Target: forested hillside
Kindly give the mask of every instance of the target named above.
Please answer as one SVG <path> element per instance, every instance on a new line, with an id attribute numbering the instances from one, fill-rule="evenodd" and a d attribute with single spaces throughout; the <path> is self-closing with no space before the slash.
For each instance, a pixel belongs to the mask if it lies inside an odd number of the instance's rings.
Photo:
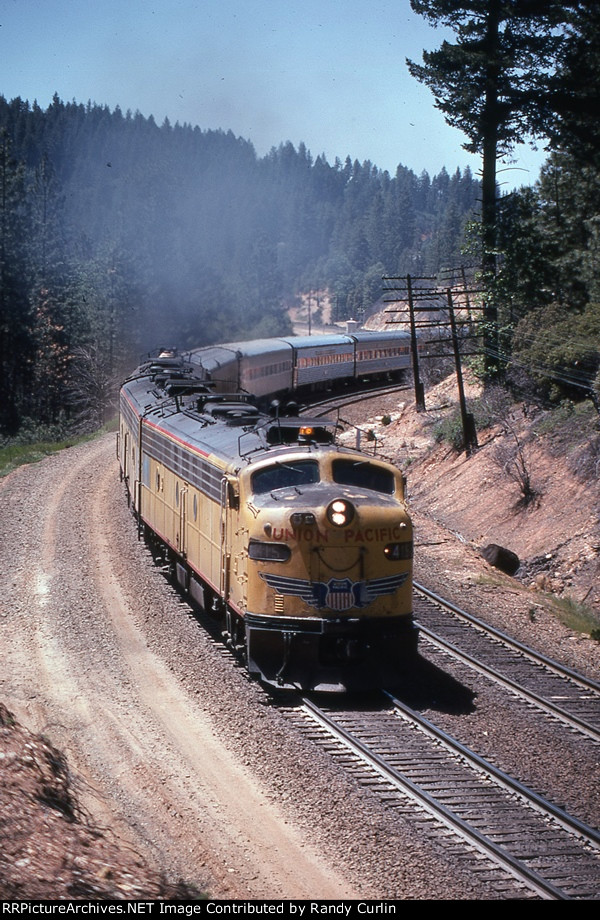
<path id="1" fill-rule="evenodd" d="M 25 100 L 0 98 L 0 368 L 3 384 L 0 433 L 6 439 L 100 424 L 116 382 L 147 350 L 163 345 L 190 347 L 212 342 L 289 333 L 288 309 L 303 293 L 328 291 L 335 320 L 365 317 L 381 295 L 385 275 L 428 275 L 468 262 L 478 267 L 484 310 L 477 334 L 480 365 L 487 378 L 506 382 L 528 398 L 557 402 L 591 397 L 600 408 L 600 134 L 595 114 L 600 98 L 600 6 L 587 0 L 539 5 L 534 12 L 525 0 L 509 6 L 472 0 L 458 8 L 444 0 L 410 0 L 416 11 L 455 30 L 457 42 L 423 54 L 423 65 L 409 63 L 415 75 L 431 87 L 446 118 L 465 132 L 468 149 L 482 154 L 483 185 L 467 170 L 418 175 L 400 165 L 393 176 L 369 162 L 328 161 L 288 142 L 259 159 L 251 143 L 224 131 L 156 121 L 140 114 L 54 99 L 46 110 Z M 534 187 L 502 192 L 496 179 L 498 159 L 528 132 L 549 145 L 549 159 Z"/>
<path id="2" fill-rule="evenodd" d="M 64 103 L 56 97 L 46 110 L 21 99 L 0 99 L 2 178 L 1 214 L 0 367 L 4 384 L 0 421 L 4 433 L 15 433 L 25 417 L 50 424 L 62 413 L 73 414 L 89 388 L 126 367 L 141 353 L 162 344 L 193 346 L 210 342 L 281 334 L 290 330 L 285 306 L 302 290 L 329 289 L 337 320 L 367 309 L 381 295 L 383 274 L 430 273 L 459 259 L 464 225 L 478 207 L 479 188 L 469 171 L 418 176 L 400 165 L 394 177 L 368 162 L 328 162 L 288 143 L 258 159 L 251 143 L 226 132 L 170 123 L 93 104 Z"/>

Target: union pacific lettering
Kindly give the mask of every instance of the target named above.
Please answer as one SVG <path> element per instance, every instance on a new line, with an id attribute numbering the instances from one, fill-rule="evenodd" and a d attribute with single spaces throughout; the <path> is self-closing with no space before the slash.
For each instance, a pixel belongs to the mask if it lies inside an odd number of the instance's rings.
<path id="1" fill-rule="evenodd" d="M 343 531 L 343 543 L 350 544 L 398 541 L 407 536 L 404 529 L 400 525 L 388 527 L 377 527 L 360 529 L 350 528 Z M 321 544 L 330 542 L 330 536 L 337 536 L 339 532 L 314 530 L 316 529 L 308 527 L 299 529 L 282 528 L 273 527 L 271 538 L 276 541 L 292 542 L 291 541 Z"/>
<path id="2" fill-rule="evenodd" d="M 290 541 L 302 542 L 325 543 L 329 543 L 329 533 L 320 531 L 308 527 L 299 529 L 279 528 L 273 527 L 271 538 L 277 541 L 292 542 Z"/>

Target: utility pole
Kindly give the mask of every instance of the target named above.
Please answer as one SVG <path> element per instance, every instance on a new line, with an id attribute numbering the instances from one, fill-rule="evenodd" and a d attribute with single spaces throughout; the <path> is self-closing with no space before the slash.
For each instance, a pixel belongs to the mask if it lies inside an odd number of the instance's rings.
<path id="1" fill-rule="evenodd" d="M 410 274 L 407 274 L 407 286 L 410 322 L 411 346 L 411 352 L 415 392 L 415 398 L 416 408 L 418 412 L 425 412 L 424 385 L 420 379 L 418 351 L 418 346 L 416 330 L 412 281 Z"/>
<path id="2" fill-rule="evenodd" d="M 410 331 L 416 409 L 420 412 L 425 411 L 424 387 L 420 375 L 420 363 L 425 360 L 441 359 L 446 360 L 453 358 L 456 372 L 464 448 L 468 457 L 478 446 L 474 417 L 467 411 L 461 362 L 460 345 L 469 342 L 469 349 L 462 357 L 480 354 L 480 346 L 471 344 L 483 337 L 474 321 L 473 314 L 482 314 L 485 308 L 479 300 L 483 291 L 468 288 L 464 267 L 461 272 L 463 285 L 457 289 L 443 283 L 439 277 L 417 277 L 409 275 L 401 277 L 384 277 L 383 281 L 391 284 L 385 290 L 394 296 L 385 302 L 398 304 L 395 309 L 386 309 L 387 313 L 397 314 L 398 318 L 390 319 L 390 325 L 404 324 Z M 454 308 L 453 291 L 463 299 Z M 470 295 L 477 295 L 475 303 L 471 300 Z"/>
<path id="3" fill-rule="evenodd" d="M 463 432 L 463 442 L 466 454 L 470 456 L 473 450 L 478 447 L 474 416 L 467 410 L 459 347 L 459 342 L 454 312 L 454 307 L 452 297 L 452 291 L 448 287 L 447 296 L 451 333 L 455 362 L 461 419 Z"/>

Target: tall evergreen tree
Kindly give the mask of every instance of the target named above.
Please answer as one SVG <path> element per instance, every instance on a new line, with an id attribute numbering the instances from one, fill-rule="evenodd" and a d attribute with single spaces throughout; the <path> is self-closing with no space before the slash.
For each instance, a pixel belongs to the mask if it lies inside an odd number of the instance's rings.
<path id="1" fill-rule="evenodd" d="M 10 432 L 18 428 L 20 417 L 28 412 L 27 397 L 30 391 L 28 380 L 32 360 L 31 323 L 31 312 L 28 287 L 29 265 L 27 244 L 29 233 L 29 216 L 26 202 L 24 169 L 12 156 L 12 145 L 5 131 L 0 133 L 0 377 L 3 387 L 3 396 L 0 402 L 0 428 Z"/>
<path id="2" fill-rule="evenodd" d="M 597 116 L 600 106 L 600 4 L 595 0 L 581 0 L 575 5 L 575 10 L 559 55 L 559 65 L 551 92 L 550 105 L 553 117 L 550 133 L 552 145 L 555 149 L 566 150 L 580 166 L 593 168 L 600 175 L 600 121 Z"/>
<path id="3" fill-rule="evenodd" d="M 407 61 L 411 74 L 431 88 L 439 108 L 450 125 L 460 128 L 468 138 L 465 149 L 482 155 L 482 217 L 483 269 L 491 273 L 495 271 L 496 185 L 496 166 L 498 157 L 529 137 L 544 136 L 548 133 L 548 95 L 562 40 L 562 29 L 571 17 L 570 4 L 551 0 L 464 0 L 459 4 L 452 0 L 411 0 L 412 9 L 434 24 L 452 28 L 458 37 L 454 44 L 445 40 L 437 51 L 423 51 L 423 64 Z"/>
<path id="4" fill-rule="evenodd" d="M 407 61 L 411 74 L 431 88 L 441 111 L 450 125 L 460 128 L 467 136 L 466 150 L 482 154 L 482 205 L 481 212 L 482 268 L 485 281 L 489 287 L 496 274 L 497 224 L 498 217 L 496 179 L 497 159 L 531 137 L 549 136 L 550 128 L 550 99 L 565 28 L 572 18 L 572 7 L 578 3 L 565 3 L 558 0 L 464 0 L 459 4 L 451 0 L 411 0 L 411 7 L 435 25 L 440 24 L 454 29 L 457 39 L 453 45 L 445 40 L 437 51 L 423 53 L 423 65 Z M 488 298 L 484 315 L 484 346 L 488 373 L 493 375 L 498 370 L 497 306 Z"/>

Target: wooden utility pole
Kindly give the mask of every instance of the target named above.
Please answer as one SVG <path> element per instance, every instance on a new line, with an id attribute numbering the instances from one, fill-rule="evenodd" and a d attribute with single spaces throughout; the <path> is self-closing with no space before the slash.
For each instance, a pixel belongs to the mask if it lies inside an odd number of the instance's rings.
<path id="1" fill-rule="evenodd" d="M 473 313 L 483 314 L 484 304 L 470 300 L 470 295 L 482 295 L 480 290 L 467 288 L 465 269 L 461 269 L 462 284 L 454 289 L 436 278 L 410 276 L 383 278 L 391 285 L 385 289 L 394 296 L 385 302 L 398 304 L 395 309 L 387 309 L 386 312 L 397 314 L 398 318 L 390 319 L 390 325 L 404 324 L 410 330 L 413 373 L 414 377 L 416 409 L 420 412 L 425 411 L 424 387 L 420 375 L 420 363 L 427 359 L 454 359 L 463 434 L 464 448 L 468 456 L 478 447 L 474 416 L 467 411 L 461 362 L 462 357 L 480 355 L 482 332 L 474 327 Z M 461 357 L 459 344 L 471 343 L 469 350 Z M 456 307 L 453 301 L 453 292 L 464 298 L 465 306 L 460 301 Z M 471 344 L 479 339 L 479 346 Z"/>
<path id="2" fill-rule="evenodd" d="M 408 301 L 409 307 L 411 343 L 411 351 L 414 382 L 416 408 L 418 412 L 425 412 L 424 386 L 420 379 L 418 348 L 414 308 L 414 303 L 412 287 L 412 280 L 410 274 L 407 274 L 407 281 Z"/>
<path id="3" fill-rule="evenodd" d="M 477 448 L 478 446 L 474 416 L 467 410 L 462 371 L 457 331 L 451 289 L 447 289 L 447 296 L 452 342 L 454 353 L 461 418 L 463 433 L 463 442 L 466 454 L 470 456 L 473 450 Z"/>

